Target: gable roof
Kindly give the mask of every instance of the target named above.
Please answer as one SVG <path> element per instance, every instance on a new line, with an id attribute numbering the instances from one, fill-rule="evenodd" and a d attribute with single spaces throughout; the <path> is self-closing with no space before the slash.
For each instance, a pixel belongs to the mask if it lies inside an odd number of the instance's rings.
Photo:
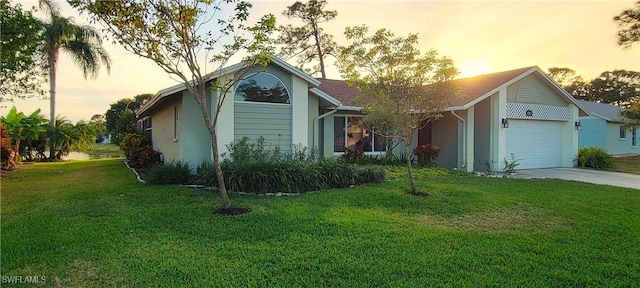
<path id="1" fill-rule="evenodd" d="M 535 66 L 532 66 L 523 68 L 500 72 L 453 80 L 452 82 L 458 85 L 462 92 L 460 97 L 455 97 L 451 100 L 450 107 L 465 107 L 464 109 L 468 108 L 479 101 L 473 101 L 480 99 L 480 101 L 500 90 L 507 83 L 516 81 L 524 77 L 525 76 L 519 77 L 529 71 L 536 68 Z"/>
<path id="2" fill-rule="evenodd" d="M 186 90 L 186 86 L 183 82 L 176 85 L 163 89 L 142 105 L 142 107 L 136 112 L 136 116 L 139 117 L 149 111 L 150 109 L 164 101 L 166 97 L 168 97 L 176 93 Z M 319 87 L 320 81 L 314 78 L 308 74 L 272 54 L 272 58 L 269 64 L 273 64 L 291 74 L 299 77 L 309 83 L 311 88 Z M 220 77 L 234 73 L 243 68 L 244 64 L 245 63 L 241 62 L 227 67 L 221 68 L 204 76 L 205 82 L 207 82 Z M 339 105 L 339 101 L 331 96 L 317 91 L 315 94 L 322 99 L 326 100 L 328 102 L 337 106 Z"/>
<path id="3" fill-rule="evenodd" d="M 517 69 L 465 78 L 453 80 L 462 91 L 461 96 L 452 98 L 448 110 L 465 110 L 512 84 L 531 74 L 535 73 L 546 80 L 554 90 L 568 101 L 576 105 L 583 114 L 588 114 L 579 102 L 556 83 L 536 66 L 532 66 Z M 345 81 L 341 80 L 321 79 L 321 83 L 319 89 L 339 100 L 342 102 L 342 108 L 353 110 L 352 100 L 359 95 L 359 91 L 354 87 L 348 86 Z"/>
<path id="4" fill-rule="evenodd" d="M 580 104 L 592 115 L 603 119 L 610 122 L 623 122 L 623 118 L 620 116 L 620 112 L 623 110 L 622 107 L 617 106 L 605 103 L 601 103 L 593 102 L 589 101 L 579 100 Z"/>

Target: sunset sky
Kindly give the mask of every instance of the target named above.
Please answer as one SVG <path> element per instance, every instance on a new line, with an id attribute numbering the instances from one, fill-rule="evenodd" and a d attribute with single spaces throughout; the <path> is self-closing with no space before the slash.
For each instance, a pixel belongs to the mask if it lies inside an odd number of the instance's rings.
<path id="1" fill-rule="evenodd" d="M 617 69 L 640 71 L 640 44 L 636 44 L 632 49 L 622 49 L 615 44 L 617 27 L 612 18 L 625 9 L 632 8 L 635 1 L 383 1 L 330 1 L 326 9 L 338 11 L 337 19 L 322 25 L 326 32 L 333 34 L 339 45 L 347 44 L 343 36 L 344 27 L 366 24 L 373 31 L 385 27 L 401 37 L 411 33 L 418 33 L 420 41 L 419 46 L 423 52 L 433 48 L 442 56 L 452 58 L 461 72 L 461 77 L 465 77 L 537 65 L 544 70 L 550 67 L 569 67 L 586 79 L 596 78 L 601 72 Z M 113 61 L 111 73 L 102 70 L 96 80 L 85 80 L 77 67 L 63 53 L 58 72 L 57 113 L 73 121 L 88 120 L 93 114 L 104 114 L 112 102 L 144 93 L 155 93 L 159 90 L 177 84 L 151 61 L 134 56 L 120 47 L 104 43 Z M 253 1 L 254 7 L 251 11 L 253 20 L 267 13 L 273 13 L 282 25 L 292 23 L 280 13 L 294 1 Z M 2 115 L 14 104 L 19 110 L 29 114 L 39 107 L 48 119 L 50 102 L 33 98 L 3 104 Z M 72 16 L 78 23 L 88 23 L 87 18 L 79 15 L 63 1 L 58 1 L 63 8 L 63 16 Z M 341 79 L 339 74 L 329 60 L 328 78 Z M 35 0 L 14 0 L 13 3 L 22 3 L 25 9 L 38 4 Z"/>

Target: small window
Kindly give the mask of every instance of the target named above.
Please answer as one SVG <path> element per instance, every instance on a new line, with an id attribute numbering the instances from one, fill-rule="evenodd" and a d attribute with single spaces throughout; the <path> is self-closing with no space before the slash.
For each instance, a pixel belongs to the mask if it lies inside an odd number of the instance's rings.
<path id="1" fill-rule="evenodd" d="M 619 128 L 619 133 L 620 139 L 625 140 L 626 140 L 626 129 L 621 125 Z"/>
<path id="2" fill-rule="evenodd" d="M 356 117 L 338 116 L 334 118 L 334 152 L 339 153 L 344 151 L 349 148 L 357 147 L 361 149 L 365 152 L 382 152 L 386 151 L 386 139 L 372 131 L 363 128 L 361 124 L 361 117 Z"/>
<path id="3" fill-rule="evenodd" d="M 174 108 L 174 140 L 177 140 L 179 135 L 179 108 L 180 107 L 176 106 Z"/>
<path id="4" fill-rule="evenodd" d="M 632 142 L 632 146 L 637 146 L 637 129 L 632 129 L 632 136 L 631 134 L 632 140 L 631 138 Z"/>
<path id="5" fill-rule="evenodd" d="M 254 73 L 241 80 L 238 85 L 235 92 L 235 100 L 238 101 L 258 102 L 265 103 L 271 103 L 290 104 L 290 96 L 284 84 L 277 78 L 271 74 L 265 73 Z"/>

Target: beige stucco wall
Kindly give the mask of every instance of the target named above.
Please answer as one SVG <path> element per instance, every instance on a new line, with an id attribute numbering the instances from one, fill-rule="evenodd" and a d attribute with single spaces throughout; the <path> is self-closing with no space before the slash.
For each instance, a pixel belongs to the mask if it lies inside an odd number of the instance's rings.
<path id="1" fill-rule="evenodd" d="M 171 100 L 166 102 L 155 110 L 152 115 L 152 140 L 154 149 L 158 151 L 162 152 L 162 156 L 165 161 L 177 160 L 181 160 L 180 142 L 174 141 L 174 107 L 178 107 L 180 112 L 182 108 L 182 95 L 173 95 L 167 98 Z M 185 113 L 179 113 L 178 121 L 182 124 L 181 116 Z"/>

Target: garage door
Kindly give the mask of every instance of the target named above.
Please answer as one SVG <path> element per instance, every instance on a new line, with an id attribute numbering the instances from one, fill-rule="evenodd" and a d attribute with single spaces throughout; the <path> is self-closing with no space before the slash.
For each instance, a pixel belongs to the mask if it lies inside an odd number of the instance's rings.
<path id="1" fill-rule="evenodd" d="M 516 169 L 526 169 L 539 168 L 560 167 L 562 162 L 562 126 L 563 122 L 550 121 L 515 120 L 509 119 L 509 128 L 507 128 L 506 155 L 507 160 L 511 160 L 512 155 L 517 159 L 522 159 L 517 162 L 521 164 Z"/>

